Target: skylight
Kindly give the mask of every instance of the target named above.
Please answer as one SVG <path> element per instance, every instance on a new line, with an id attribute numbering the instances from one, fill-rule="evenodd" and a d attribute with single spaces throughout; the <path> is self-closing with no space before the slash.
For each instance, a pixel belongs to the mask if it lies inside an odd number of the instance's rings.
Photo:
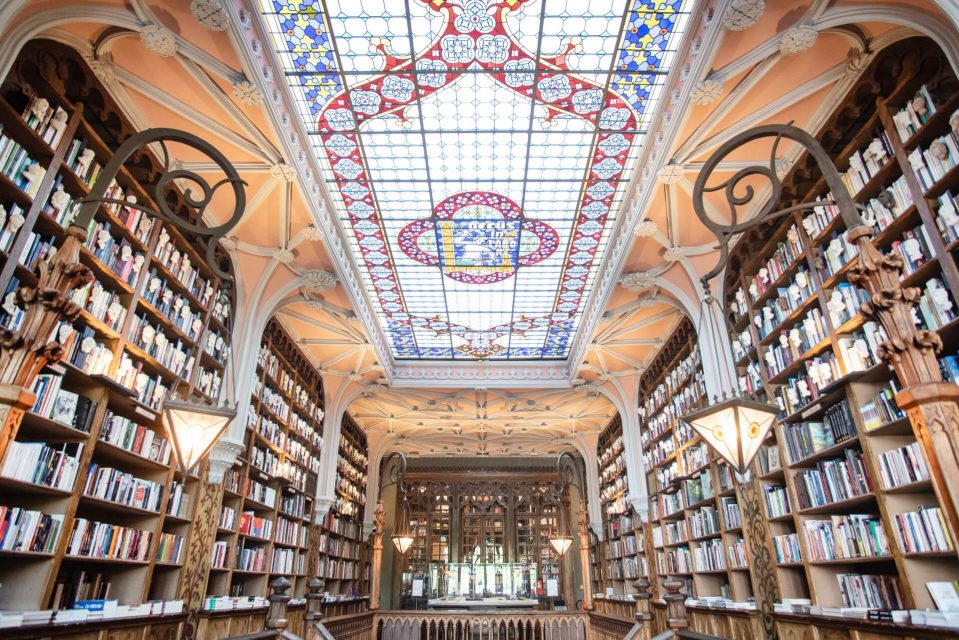
<path id="1" fill-rule="evenodd" d="M 396 360 L 561 360 L 568 356 L 640 147 L 656 107 L 693 0 L 642 3 L 634 0 L 327 0 L 260 0 L 263 16 L 307 131 L 385 336 Z"/>

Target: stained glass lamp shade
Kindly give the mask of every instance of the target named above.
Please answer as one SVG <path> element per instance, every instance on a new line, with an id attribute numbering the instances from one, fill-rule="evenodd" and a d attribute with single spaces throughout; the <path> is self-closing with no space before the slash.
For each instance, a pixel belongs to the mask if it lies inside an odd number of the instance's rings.
<path id="1" fill-rule="evenodd" d="M 183 472 L 189 472 L 206 456 L 222 435 L 236 415 L 236 409 L 228 407 L 207 405 L 188 401 L 169 399 L 164 402 L 162 410 L 162 421 L 171 439 L 174 455 Z"/>
<path id="2" fill-rule="evenodd" d="M 569 535 L 557 535 L 549 539 L 549 543 L 556 553 L 561 556 L 564 555 L 571 545 L 573 541 Z"/>
<path id="3" fill-rule="evenodd" d="M 738 397 L 732 397 L 712 406 L 688 414 L 684 420 L 698 433 L 740 474 L 745 473 L 766 437 L 776 418 L 779 409 L 775 406 Z"/>
<path id="4" fill-rule="evenodd" d="M 405 554 L 412 545 L 414 541 L 414 537 L 409 528 L 410 515 L 406 496 L 404 495 L 399 514 L 397 527 L 391 537 L 392 542 L 400 554 Z"/>

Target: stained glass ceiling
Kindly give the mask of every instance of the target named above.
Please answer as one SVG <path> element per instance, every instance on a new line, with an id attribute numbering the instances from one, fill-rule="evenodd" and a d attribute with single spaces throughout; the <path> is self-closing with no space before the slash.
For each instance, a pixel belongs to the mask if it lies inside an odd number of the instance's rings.
<path id="1" fill-rule="evenodd" d="M 645 3 L 634 0 L 260 0 L 263 19 L 290 86 L 382 328 L 396 360 L 553 360 L 567 357 L 609 241 L 610 231 L 685 25 L 692 0 L 669 0 Z"/>

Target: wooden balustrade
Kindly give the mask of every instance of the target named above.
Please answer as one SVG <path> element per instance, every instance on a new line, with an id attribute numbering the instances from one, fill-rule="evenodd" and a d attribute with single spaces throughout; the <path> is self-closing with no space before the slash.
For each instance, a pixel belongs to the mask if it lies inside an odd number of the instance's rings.
<path id="1" fill-rule="evenodd" d="M 367 611 L 361 613 L 330 618 L 322 621 L 322 625 L 335 640 L 374 640 L 374 611 Z"/>
<path id="2" fill-rule="evenodd" d="M 588 640 L 589 617 L 585 613 L 557 612 L 463 612 L 459 613 L 400 611 L 386 611 L 376 614 L 375 629 L 377 640 Z"/>
<path id="3" fill-rule="evenodd" d="M 589 628 L 590 632 L 589 637 L 593 640 L 622 640 L 628 636 L 639 623 L 625 618 L 601 614 L 601 613 L 592 612 L 589 617 Z"/>

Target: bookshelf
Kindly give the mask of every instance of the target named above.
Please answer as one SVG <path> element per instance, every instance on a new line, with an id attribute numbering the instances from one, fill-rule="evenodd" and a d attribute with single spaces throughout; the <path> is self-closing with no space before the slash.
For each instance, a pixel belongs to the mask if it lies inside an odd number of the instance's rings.
<path id="1" fill-rule="evenodd" d="M 226 352 L 224 319 L 230 304 L 219 296 L 221 284 L 204 258 L 203 244 L 129 206 L 103 203 L 97 211 L 79 260 L 94 273 L 94 280 L 72 297 L 83 308 L 75 324 L 62 323 L 55 330 L 66 349 L 62 361 L 43 370 L 31 387 L 37 399 L 0 462 L 0 510 L 5 530 L 0 545 L 0 609 L 65 608 L 78 600 L 111 597 L 127 602 L 176 598 L 194 514 L 199 479 L 176 470 L 156 409 L 166 394 L 175 389 L 210 399 L 218 397 Z M 96 112 L 86 112 L 67 83 L 80 82 L 102 98 L 101 109 L 119 113 L 77 54 L 66 47 L 45 41 L 28 44 L 0 91 L 0 287 L 5 295 L 0 324 L 15 328 L 23 316 L 8 294 L 20 284 L 36 284 L 35 265 L 63 242 L 66 228 L 114 148 L 133 131 L 122 118 L 106 125 Z M 162 174 L 159 163 L 147 153 L 138 168 L 122 170 L 108 191 L 111 198 L 155 207 L 153 178 Z M 38 50 L 78 63 L 70 78 L 40 69 Z M 197 219 L 179 191 L 168 191 L 167 202 L 188 219 Z M 206 347 L 219 344 L 218 357 L 211 357 Z"/>
<path id="2" fill-rule="evenodd" d="M 306 593 L 309 578 L 309 557 L 314 504 L 323 440 L 323 389 L 321 376 L 276 319 L 269 321 L 260 345 L 245 438 L 245 451 L 225 476 L 223 497 L 211 558 L 211 566 L 207 589 L 209 595 L 267 596 L 269 581 L 283 575 L 292 583 L 291 593 L 298 597 Z"/>
<path id="3" fill-rule="evenodd" d="M 754 466 L 765 495 L 765 513 L 776 551 L 775 574 L 783 599 L 810 599 L 814 607 L 830 610 L 852 607 L 916 609 L 936 607 L 927 583 L 952 581 L 959 572 L 954 535 L 940 517 L 926 462 L 908 421 L 894 401 L 898 383 L 891 369 L 879 360 L 878 346 L 885 338 L 882 328 L 858 313 L 865 294 L 847 280 L 856 257 L 836 208 L 825 204 L 809 212 L 796 212 L 744 240 L 725 282 L 730 324 L 742 391 L 780 405 L 781 417 Z M 873 243 L 882 250 L 904 259 L 903 285 L 921 289 L 917 324 L 939 333 L 944 345 L 941 362 L 945 376 L 954 380 L 959 335 L 954 293 L 958 291 L 956 195 L 959 191 L 959 115 L 959 84 L 932 46 L 920 50 L 915 41 L 897 44 L 881 54 L 863 78 L 878 76 L 891 60 L 905 59 L 914 72 L 891 75 L 880 83 L 876 104 L 863 109 L 846 105 L 858 115 L 850 120 L 840 108 L 826 131 L 827 143 L 845 184 L 875 232 Z M 821 179 L 799 168 L 789 180 L 782 206 L 817 199 L 829 201 Z"/>
<path id="4" fill-rule="evenodd" d="M 745 602 L 752 594 L 749 573 L 747 544 L 743 536 L 742 523 L 732 472 L 680 417 L 702 406 L 705 400 L 705 384 L 693 325 L 685 318 L 674 330 L 640 380 L 639 389 L 643 402 L 639 411 L 644 470 L 650 490 L 650 524 L 656 575 L 660 583 L 670 577 L 684 581 L 686 595 L 693 598 L 719 597 Z"/>
<path id="5" fill-rule="evenodd" d="M 648 574 L 643 525 L 635 514 L 627 498 L 629 491 L 626 473 L 622 418 L 617 415 L 604 430 L 600 436 L 597 449 L 600 474 L 600 498 L 602 503 L 604 532 L 603 541 L 599 543 L 594 564 L 594 574 L 601 589 L 596 589 L 599 594 L 612 592 L 613 596 L 625 596 L 636 592 L 633 581 Z"/>
<path id="6" fill-rule="evenodd" d="M 367 550 L 364 541 L 362 522 L 365 503 L 368 463 L 368 450 L 366 437 L 361 428 L 348 414 L 344 414 L 341 425 L 337 464 L 336 496 L 333 506 L 323 520 L 323 534 L 321 541 L 320 577 L 326 581 L 325 590 L 338 595 L 367 595 L 369 591 L 370 570 Z"/>

